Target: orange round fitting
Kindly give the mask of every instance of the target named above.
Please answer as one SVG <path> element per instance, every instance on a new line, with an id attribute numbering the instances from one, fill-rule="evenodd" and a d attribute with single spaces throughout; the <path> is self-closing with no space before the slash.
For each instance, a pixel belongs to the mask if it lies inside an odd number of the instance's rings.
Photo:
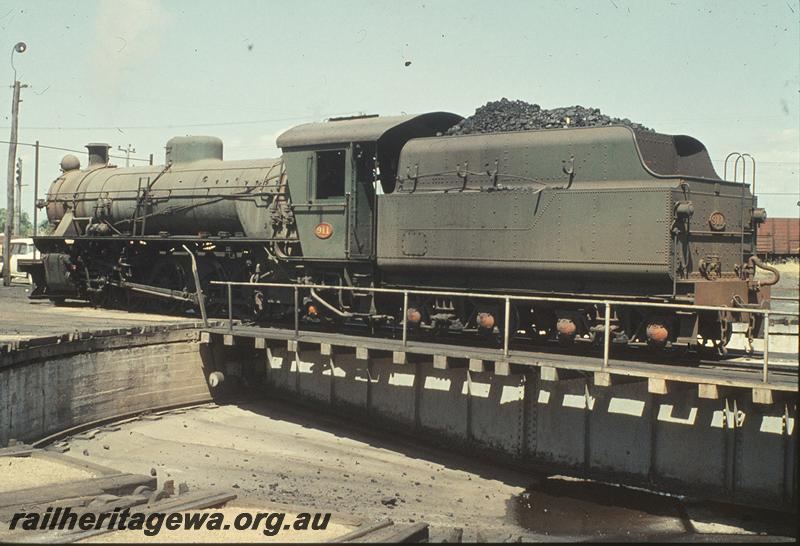
<path id="1" fill-rule="evenodd" d="M 492 329 L 495 325 L 495 319 L 493 315 L 489 313 L 484 312 L 477 315 L 477 322 L 480 327 L 487 330 Z"/>
<path id="2" fill-rule="evenodd" d="M 313 305 L 309 305 L 307 309 L 307 313 L 310 315 L 315 316 L 318 314 L 318 309 Z"/>
<path id="3" fill-rule="evenodd" d="M 410 307 L 407 311 L 407 321 L 412 324 L 420 324 L 422 317 L 421 313 L 417 308 Z"/>
<path id="4" fill-rule="evenodd" d="M 573 320 L 566 318 L 562 318 L 557 321 L 557 329 L 558 333 L 562 336 L 574 336 L 577 331 L 577 326 Z"/>
<path id="5" fill-rule="evenodd" d="M 654 343 L 659 344 L 664 344 L 668 340 L 669 336 L 669 332 L 667 328 L 662 324 L 657 322 L 652 322 L 647 325 L 646 334 L 649 340 Z"/>

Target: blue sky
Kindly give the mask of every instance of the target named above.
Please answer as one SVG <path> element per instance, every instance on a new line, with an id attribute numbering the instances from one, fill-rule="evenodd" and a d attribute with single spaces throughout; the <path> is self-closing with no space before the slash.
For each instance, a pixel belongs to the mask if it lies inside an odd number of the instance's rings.
<path id="1" fill-rule="evenodd" d="M 387 115 L 443 110 L 469 115 L 481 104 L 504 97 L 535 102 L 547 108 L 577 104 L 596 107 L 609 115 L 627 117 L 663 132 L 689 134 L 703 141 L 716 161 L 733 151 L 749 152 L 757 158 L 760 201 L 772 216 L 798 216 L 800 195 L 800 4 L 799 0 L 751 1 L 626 0 L 566 1 L 288 1 L 112 0 L 0 1 L 0 51 L 0 78 L 6 91 L 0 94 L 0 140 L 8 140 L 12 73 L 9 56 L 15 42 L 25 40 L 29 50 L 14 57 L 20 80 L 31 87 L 23 90 L 19 140 L 76 149 L 91 141 L 107 141 L 115 148 L 132 144 L 141 158 L 153 153 L 157 163 L 163 162 L 163 145 L 172 135 L 209 134 L 224 139 L 226 159 L 276 157 L 275 136 L 291 125 L 359 112 Z M 57 174 L 62 151 L 42 151 L 40 197 Z M 32 211 L 33 151 L 23 146 L 25 208 Z M 0 143 L 0 188 L 5 184 L 7 146 Z"/>

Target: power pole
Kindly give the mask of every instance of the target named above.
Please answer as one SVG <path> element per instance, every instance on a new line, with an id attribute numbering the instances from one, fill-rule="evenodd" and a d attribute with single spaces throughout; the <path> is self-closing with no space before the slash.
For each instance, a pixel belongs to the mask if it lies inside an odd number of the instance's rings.
<path id="1" fill-rule="evenodd" d="M 14 217 L 14 234 L 18 236 L 22 235 L 21 230 L 21 211 L 22 189 L 22 158 L 17 158 L 16 177 L 16 186 L 17 186 L 15 198 Z"/>
<path id="2" fill-rule="evenodd" d="M 3 282 L 4 286 L 10 286 L 11 282 L 10 259 L 11 233 L 12 235 L 11 223 L 14 207 L 14 159 L 16 159 L 18 119 L 20 96 L 20 90 L 27 85 L 21 85 L 19 81 L 16 77 L 16 70 L 14 67 L 14 78 L 12 108 L 11 130 L 8 159 L 7 184 L 7 200 L 5 230 L 5 236 L 3 248 Z M 13 67 L 13 58 L 14 52 L 23 53 L 27 47 L 24 42 L 18 42 L 13 48 L 11 57 L 12 69 Z"/>
<path id="3" fill-rule="evenodd" d="M 118 146 L 118 150 L 126 153 L 126 167 L 129 167 L 129 164 L 131 153 L 136 153 L 136 152 L 135 148 L 132 148 L 130 143 L 129 145 L 128 143 L 127 148 L 123 148 L 120 146 Z"/>
<path id="4" fill-rule="evenodd" d="M 37 236 L 38 224 L 38 199 L 39 177 L 39 154 L 40 150 L 39 141 L 37 140 L 35 144 L 35 163 L 34 186 L 34 194 L 33 199 L 34 203 L 33 214 L 33 236 Z"/>
<path id="5" fill-rule="evenodd" d="M 12 225 L 14 217 L 15 205 L 14 178 L 15 161 L 17 146 L 18 112 L 19 112 L 20 92 L 21 88 L 26 86 L 21 85 L 19 81 L 14 81 L 14 87 L 12 109 L 11 131 L 9 148 L 8 163 L 7 190 L 7 200 L 6 215 L 5 236 L 3 248 L 3 285 L 10 286 L 11 282 L 10 259 L 10 251 L 12 231 Z"/>

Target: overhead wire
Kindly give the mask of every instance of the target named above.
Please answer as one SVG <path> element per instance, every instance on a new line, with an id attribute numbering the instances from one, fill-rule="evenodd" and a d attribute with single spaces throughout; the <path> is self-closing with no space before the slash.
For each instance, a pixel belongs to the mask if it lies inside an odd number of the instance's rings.
<path id="1" fill-rule="evenodd" d="M 36 130 L 105 130 L 118 129 L 133 130 L 156 129 L 174 129 L 225 126 L 250 125 L 254 124 L 303 120 L 308 119 L 308 115 L 303 117 L 281 118 L 265 120 L 253 120 L 205 123 L 140 126 L 110 125 L 104 126 L 69 127 L 59 126 L 26 126 L 25 129 Z"/>
<path id="2" fill-rule="evenodd" d="M 208 122 L 184 124 L 152 125 L 133 126 L 119 125 L 92 126 L 78 127 L 52 126 L 26 126 L 25 129 L 38 130 L 99 130 L 122 129 L 132 130 L 147 129 L 173 129 L 188 128 L 249 125 L 313 119 L 314 116 L 310 115 L 299 116 L 279 118 L 252 120 L 226 121 L 222 122 Z M 342 116 L 359 115 L 363 115 L 363 112 L 351 113 L 343 114 L 326 115 L 322 119 Z M 0 129 L 9 127 L 0 126 Z"/>
<path id="3" fill-rule="evenodd" d="M 40 143 L 39 148 L 80 153 L 85 153 L 87 150 L 78 150 L 69 148 L 45 145 Z M 109 154 L 109 158 L 122 159 L 127 159 L 133 161 L 138 161 L 149 162 L 150 158 L 145 158 L 129 157 Z M 36 147 L 36 143 L 31 143 L 18 141 L 16 145 Z M 0 140 L 0 144 L 10 144 L 9 141 Z"/>

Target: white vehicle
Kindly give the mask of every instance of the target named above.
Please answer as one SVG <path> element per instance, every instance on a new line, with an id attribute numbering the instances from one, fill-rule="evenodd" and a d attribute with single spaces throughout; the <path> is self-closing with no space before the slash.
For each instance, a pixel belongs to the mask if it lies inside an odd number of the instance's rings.
<path id="1" fill-rule="evenodd" d="M 11 274 L 12 280 L 23 280 L 24 282 L 31 283 L 30 274 L 20 272 L 17 265 L 19 259 L 31 259 L 35 258 L 35 247 L 32 238 L 17 238 L 11 240 L 10 247 L 10 256 Z M 2 274 L 4 265 L 0 258 L 0 274 Z"/>

